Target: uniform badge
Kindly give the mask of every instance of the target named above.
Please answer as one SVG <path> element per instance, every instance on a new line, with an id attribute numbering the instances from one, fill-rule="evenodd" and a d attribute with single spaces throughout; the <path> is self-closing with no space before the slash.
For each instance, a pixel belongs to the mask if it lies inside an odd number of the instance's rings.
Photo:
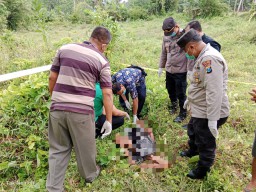
<path id="1" fill-rule="evenodd" d="M 208 74 L 212 72 L 211 64 L 211 60 L 206 60 L 208 61 L 204 61 L 202 64 L 206 69 L 206 71 Z"/>
<path id="2" fill-rule="evenodd" d="M 194 72 L 194 75 L 193 73 L 195 83 L 200 83 L 201 81 L 200 80 L 199 73 L 198 72 Z"/>

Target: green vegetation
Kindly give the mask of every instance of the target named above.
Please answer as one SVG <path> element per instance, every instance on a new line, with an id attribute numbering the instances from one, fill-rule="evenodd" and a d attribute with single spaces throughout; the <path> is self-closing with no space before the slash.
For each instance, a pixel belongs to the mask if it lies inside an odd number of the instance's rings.
<path id="1" fill-rule="evenodd" d="M 148 90 L 144 114 L 144 118 L 149 120 L 149 124 L 153 129 L 157 142 L 167 144 L 168 158 L 172 163 L 172 167 L 160 173 L 153 173 L 149 171 L 139 172 L 136 166 L 129 167 L 126 159 L 116 157 L 120 152 L 111 141 L 118 130 L 114 131 L 107 140 L 97 140 L 97 148 L 98 152 L 97 161 L 103 166 L 103 170 L 99 178 L 93 183 L 87 186 L 78 174 L 75 158 L 73 153 L 66 175 L 65 186 L 66 191 L 203 191 L 241 191 L 250 178 L 251 168 L 251 147 L 253 139 L 256 119 L 255 114 L 255 104 L 251 103 L 248 91 L 256 86 L 255 77 L 256 20 L 248 21 L 251 14 L 238 16 L 231 15 L 219 17 L 199 19 L 206 34 L 215 38 L 222 46 L 222 53 L 229 65 L 229 94 L 231 109 L 231 114 L 228 122 L 220 130 L 220 136 L 218 140 L 217 158 L 208 179 L 203 181 L 193 181 L 185 177 L 189 170 L 196 165 L 196 157 L 190 160 L 179 157 L 178 152 L 187 147 L 187 140 L 186 131 L 182 129 L 181 125 L 173 123 L 174 116 L 169 115 L 167 107 L 169 101 L 165 87 L 164 77 L 158 78 L 157 72 L 163 34 L 161 28 L 163 19 L 167 16 L 152 17 L 148 22 L 142 20 L 119 23 L 109 20 L 110 12 L 102 14 L 87 12 L 86 14 L 94 17 L 93 24 L 72 24 L 64 19 L 61 23 L 57 20 L 53 23 L 47 21 L 40 16 L 34 27 L 28 31 L 24 30 L 14 31 L 4 30 L 0 37 L 0 47 L 1 53 L 0 58 L 1 74 L 49 64 L 57 48 L 64 44 L 71 42 L 80 42 L 88 39 L 92 29 L 104 20 L 104 25 L 112 29 L 114 39 L 107 54 L 111 62 L 112 73 L 130 64 L 134 64 L 153 69 L 154 70 L 145 69 L 148 74 L 146 81 Z M 48 78 L 48 73 L 40 73 L 1 84 L 0 103 L 0 191 L 45 191 L 45 183 L 47 171 L 48 144 L 47 139 L 47 130 L 49 99 L 49 94 L 47 90 Z M 170 14 L 178 21 L 182 27 L 191 19 L 181 14 Z M 56 6 L 53 1 L 46 1 L 53 4 L 48 7 Z M 125 126 L 130 126 L 127 121 Z M 65 7 L 59 7 L 60 11 Z"/>

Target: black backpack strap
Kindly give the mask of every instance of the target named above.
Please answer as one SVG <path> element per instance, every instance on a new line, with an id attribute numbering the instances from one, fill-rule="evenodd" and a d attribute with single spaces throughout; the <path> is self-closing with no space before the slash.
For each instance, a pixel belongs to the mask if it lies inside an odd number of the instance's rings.
<path id="1" fill-rule="evenodd" d="M 131 66 L 127 67 L 128 68 L 133 68 L 141 70 L 143 76 L 147 76 L 147 74 L 144 69 L 138 66 L 132 64 Z"/>

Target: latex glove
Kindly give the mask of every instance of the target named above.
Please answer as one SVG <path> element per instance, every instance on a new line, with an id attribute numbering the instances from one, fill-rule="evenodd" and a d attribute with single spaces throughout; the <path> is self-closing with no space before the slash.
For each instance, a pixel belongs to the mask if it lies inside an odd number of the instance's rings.
<path id="1" fill-rule="evenodd" d="M 133 115 L 133 124 L 136 124 L 137 120 L 139 120 L 137 116 L 138 115 Z"/>
<path id="2" fill-rule="evenodd" d="M 125 119 L 126 117 L 129 121 L 130 119 L 130 117 L 128 113 L 126 111 L 125 115 Z"/>
<path id="3" fill-rule="evenodd" d="M 187 110 L 189 103 L 188 99 L 184 102 L 183 109 L 186 109 Z"/>
<path id="4" fill-rule="evenodd" d="M 210 131 L 215 138 L 219 137 L 218 136 L 217 121 L 212 121 L 208 120 L 208 126 L 210 130 Z"/>
<path id="5" fill-rule="evenodd" d="M 127 101 L 126 99 L 125 104 L 128 110 L 131 110 L 131 106 L 128 100 Z"/>
<path id="6" fill-rule="evenodd" d="M 162 74 L 164 68 L 159 68 L 158 71 L 158 76 L 160 77 Z"/>
<path id="7" fill-rule="evenodd" d="M 112 124 L 110 122 L 106 121 L 105 121 L 102 127 L 101 132 L 102 133 L 103 133 L 105 129 L 105 133 L 101 135 L 103 136 L 101 136 L 102 139 L 107 136 L 111 134 L 112 128 Z"/>

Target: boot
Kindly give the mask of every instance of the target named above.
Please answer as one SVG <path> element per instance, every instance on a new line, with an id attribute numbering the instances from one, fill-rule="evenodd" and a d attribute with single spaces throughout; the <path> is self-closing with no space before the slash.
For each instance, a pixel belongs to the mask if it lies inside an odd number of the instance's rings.
<path id="1" fill-rule="evenodd" d="M 187 175 L 187 177 L 191 178 L 192 179 L 202 179 L 207 176 L 207 174 L 210 170 L 210 168 L 208 167 L 198 167 L 195 169 L 190 171 Z"/>
<path id="2" fill-rule="evenodd" d="M 186 112 L 183 112 L 179 113 L 179 114 L 173 121 L 177 123 L 181 123 L 186 117 L 187 113 Z"/>
<path id="3" fill-rule="evenodd" d="M 177 111 L 178 104 L 177 101 L 176 102 L 172 102 L 171 106 L 170 107 L 169 113 L 172 115 L 176 113 Z"/>
<path id="4" fill-rule="evenodd" d="M 189 157 L 190 158 L 199 154 L 200 153 L 196 152 L 190 150 L 187 150 L 180 152 L 180 156 L 183 157 Z"/>

